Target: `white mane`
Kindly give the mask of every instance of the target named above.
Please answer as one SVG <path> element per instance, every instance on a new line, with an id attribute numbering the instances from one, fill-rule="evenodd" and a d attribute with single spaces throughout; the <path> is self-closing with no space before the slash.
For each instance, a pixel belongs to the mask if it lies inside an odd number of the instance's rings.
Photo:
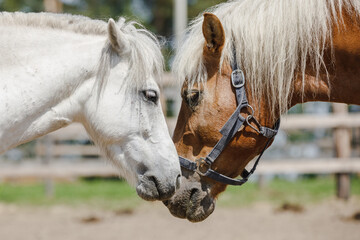
<path id="1" fill-rule="evenodd" d="M 291 84 L 297 71 L 304 77 L 307 62 L 310 58 L 310 65 L 319 73 L 320 68 L 325 68 L 322 60 L 326 42 L 331 44 L 330 38 L 332 33 L 332 22 L 342 22 L 336 15 L 343 10 L 360 12 L 360 1 L 354 0 L 278 0 L 271 1 L 257 0 L 237 0 L 220 4 L 207 11 L 215 14 L 220 20 L 224 28 L 226 40 L 220 63 L 220 67 L 226 61 L 233 62 L 233 47 L 236 47 L 237 64 L 246 71 L 246 82 L 252 92 L 252 96 L 266 95 L 270 104 L 272 113 L 277 109 L 282 113 L 288 110 L 288 100 L 291 95 Z M 189 79 L 190 84 L 205 81 L 207 78 L 202 56 L 204 41 L 201 28 L 203 20 L 202 14 L 193 21 L 188 30 L 187 38 L 178 52 L 173 64 L 173 71 L 181 80 Z M 257 98 L 252 99 L 258 103 Z"/>
<path id="2" fill-rule="evenodd" d="M 128 46 L 123 51 L 129 58 L 129 69 L 128 78 L 131 80 L 125 82 L 135 84 L 138 88 L 147 79 L 153 75 L 158 82 L 161 78 L 164 66 L 163 57 L 160 48 L 160 44 L 155 35 L 145 29 L 141 28 L 139 29 L 134 26 L 142 26 L 135 22 L 128 22 L 126 23 L 124 18 L 120 18 L 117 24 L 128 43 Z M 99 92 L 106 84 L 107 78 L 109 74 L 112 63 L 113 56 L 115 53 L 112 49 L 110 42 L 109 41 L 103 49 L 97 77 L 99 85 Z"/>
<path id="3" fill-rule="evenodd" d="M 78 33 L 87 34 L 104 35 L 107 31 L 105 22 L 100 20 L 94 20 L 84 16 L 76 15 L 65 14 L 45 13 L 41 13 L 5 12 L 0 12 L 0 24 L 16 25 L 25 26 L 39 27 L 43 28 L 45 27 L 55 29 L 60 29 L 66 31 L 70 31 Z"/>
<path id="4" fill-rule="evenodd" d="M 160 45 L 155 35 L 145 29 L 139 24 L 135 22 L 125 22 L 125 18 L 120 18 L 117 24 L 128 45 L 124 51 L 129 58 L 130 69 L 128 77 L 131 80 L 126 82 L 138 85 L 142 84 L 149 76 L 153 76 L 157 79 L 160 79 L 163 68 L 163 58 L 160 49 Z M 94 20 L 87 17 L 67 14 L 41 13 L 26 13 L 18 12 L 14 13 L 0 12 L 0 24 L 28 26 L 35 27 L 55 29 L 65 31 L 70 31 L 81 34 L 90 35 L 107 35 L 107 23 L 101 20 Z M 106 82 L 110 69 L 112 60 L 115 52 L 112 49 L 110 43 L 107 43 L 102 52 L 97 75 L 100 92 L 106 86 Z M 135 28 L 139 26 L 142 28 Z"/>

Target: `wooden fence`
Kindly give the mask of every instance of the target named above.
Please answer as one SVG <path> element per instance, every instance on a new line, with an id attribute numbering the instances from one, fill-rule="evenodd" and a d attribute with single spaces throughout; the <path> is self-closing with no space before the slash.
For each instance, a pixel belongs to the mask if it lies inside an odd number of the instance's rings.
<path id="1" fill-rule="evenodd" d="M 103 159 L 95 145 L 89 143 L 89 139 L 83 127 L 79 124 L 74 124 L 49 134 L 43 138 L 38 140 L 36 146 L 36 154 L 43 160 L 33 164 L 2 166 L 0 169 L 0 178 L 25 177 L 55 177 L 100 176 L 113 176 L 118 175 L 115 169 L 104 160 L 99 162 L 98 158 Z M 311 173 L 360 173 L 360 158 L 340 157 L 323 159 L 284 159 L 273 161 L 262 161 L 257 170 L 257 174 L 277 174 L 296 173 L 300 174 Z M 336 128 L 360 128 L 360 114 L 349 114 L 346 119 L 342 116 L 328 115 L 325 116 L 301 115 L 294 114 L 283 117 L 281 125 L 281 129 L 287 131 L 299 129 Z M 168 119 L 168 126 L 174 126 L 175 119 L 172 118 Z"/>

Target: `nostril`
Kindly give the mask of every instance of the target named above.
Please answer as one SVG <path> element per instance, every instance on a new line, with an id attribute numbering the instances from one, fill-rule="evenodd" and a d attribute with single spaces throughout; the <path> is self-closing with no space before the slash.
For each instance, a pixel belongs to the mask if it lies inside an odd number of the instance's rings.
<path id="1" fill-rule="evenodd" d="M 159 184 L 157 179 L 155 179 L 157 178 L 153 176 L 149 176 L 148 179 L 149 181 L 153 182 L 157 190 L 158 188 L 159 190 Z"/>
<path id="2" fill-rule="evenodd" d="M 181 180 L 181 175 L 179 174 L 176 179 L 176 189 L 179 189 L 180 188 Z"/>
<path id="3" fill-rule="evenodd" d="M 137 167 L 137 172 L 139 175 L 143 175 L 148 171 L 148 167 L 143 163 L 139 163 Z"/>
<path id="4" fill-rule="evenodd" d="M 195 188 L 191 189 L 189 200 L 190 199 L 192 199 L 195 194 L 199 191 L 197 188 Z"/>

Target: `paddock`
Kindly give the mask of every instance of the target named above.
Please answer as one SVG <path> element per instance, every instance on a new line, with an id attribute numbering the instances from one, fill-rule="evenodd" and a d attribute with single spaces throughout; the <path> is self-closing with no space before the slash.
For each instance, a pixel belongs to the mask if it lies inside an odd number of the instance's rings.
<path id="1" fill-rule="evenodd" d="M 133 212 L 120 212 L 82 208 L 71 208 L 63 206 L 35 208 L 27 208 L 16 206 L 0 205 L 0 239 L 17 240 L 23 239 L 32 240 L 46 239 L 59 240 L 65 239 L 69 240 L 126 239 L 171 239 L 175 240 L 196 239 L 207 239 L 211 240 L 222 239 L 252 239 L 256 240 L 271 239 L 286 240 L 290 238 L 294 240 L 310 239 L 345 240 L 357 240 L 360 233 L 360 221 L 354 219 L 354 213 L 359 210 L 359 199 L 348 202 L 344 202 L 333 199 L 317 205 L 307 206 L 303 212 L 281 211 L 268 204 L 264 203 L 244 208 L 219 208 L 207 219 L 203 222 L 194 224 L 182 219 L 175 218 L 169 214 L 167 209 L 160 203 L 146 203 Z"/>
<path id="2" fill-rule="evenodd" d="M 220 205 L 209 218 L 200 223 L 193 223 L 173 217 L 161 202 L 145 202 L 133 209 L 110 210 L 98 207 L 61 205 L 41 206 L 25 206 L 0 202 L 0 239 L 14 240 L 21 239 L 82 239 L 86 240 L 97 239 L 196 239 L 200 238 L 213 239 L 290 239 L 342 239 L 346 240 L 357 239 L 360 234 L 360 202 L 359 195 L 352 196 L 350 189 L 350 176 L 360 175 L 360 113 L 349 113 L 346 105 L 332 104 L 333 113 L 323 115 L 291 114 L 282 119 L 281 130 L 283 135 L 290 136 L 295 132 L 309 131 L 322 129 L 331 132 L 331 138 L 327 137 L 320 141 L 311 143 L 327 151 L 320 157 L 313 157 L 308 152 L 297 158 L 287 156 L 278 158 L 269 154 L 261 161 L 257 171 L 251 181 L 257 181 L 259 189 L 265 189 L 269 177 L 280 176 L 291 179 L 300 175 L 335 175 L 334 188 L 334 196 L 321 202 L 298 205 L 287 203 L 276 205 L 266 202 L 257 202 L 246 206 L 242 205 L 227 207 L 221 205 L 221 201 L 229 196 L 225 194 L 219 198 Z M 110 164 L 106 164 L 103 157 L 92 143 L 81 125 L 73 124 L 68 127 L 52 133 L 30 144 L 30 152 L 35 153 L 30 157 L 22 157 L 17 149 L 0 157 L 0 195 L 1 193 L 1 183 L 43 181 L 46 195 L 50 198 L 56 193 L 55 182 L 70 181 L 85 177 L 117 177 L 118 173 Z M 165 75 L 162 100 L 170 134 L 174 131 L 180 91 L 177 86 L 173 86 L 171 77 Z M 285 151 L 292 146 L 275 142 L 273 147 L 277 152 Z M 167 105 L 174 105 L 169 112 Z M 308 148 L 297 148 L 307 152 Z"/>

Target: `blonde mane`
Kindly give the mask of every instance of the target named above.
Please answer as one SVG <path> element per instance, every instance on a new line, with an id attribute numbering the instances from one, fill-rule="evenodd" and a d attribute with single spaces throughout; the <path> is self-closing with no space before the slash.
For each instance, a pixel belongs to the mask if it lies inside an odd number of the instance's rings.
<path id="1" fill-rule="evenodd" d="M 126 22 L 124 18 L 119 18 L 117 25 L 123 35 L 122 36 L 128 44 L 126 47 L 126 55 L 129 59 L 129 70 L 128 77 L 131 80 L 125 82 L 139 86 L 144 83 L 149 76 L 154 76 L 156 80 L 160 79 L 163 69 L 164 64 L 159 42 L 155 35 L 145 29 L 139 24 L 132 21 Z M 83 16 L 64 14 L 44 13 L 0 12 L 0 25 L 15 26 L 25 26 L 39 28 L 46 28 L 64 31 L 70 31 L 78 34 L 93 35 L 107 35 L 107 22 L 100 20 L 96 20 Z M 106 86 L 107 78 L 111 68 L 112 60 L 117 56 L 111 46 L 109 41 L 104 47 L 99 62 L 97 75 L 99 90 L 100 91 Z"/>
<path id="2" fill-rule="evenodd" d="M 206 11 L 214 13 L 221 20 L 225 33 L 226 40 L 220 63 L 220 67 L 224 62 L 233 62 L 233 52 L 235 47 L 238 66 L 246 71 L 246 83 L 250 89 L 255 102 L 259 103 L 260 100 L 254 97 L 265 95 L 270 105 L 273 116 L 275 116 L 275 111 L 279 110 L 280 114 L 288 111 L 288 99 L 292 96 L 291 85 L 296 73 L 302 74 L 304 83 L 305 70 L 310 63 L 318 75 L 321 68 L 326 69 L 323 62 L 323 54 L 328 42 L 331 47 L 332 23 L 341 23 L 342 19 L 337 18 L 340 11 L 354 11 L 358 14 L 360 10 L 360 1 L 354 0 L 276 0 L 272 1 L 256 0 L 237 0 L 220 4 Z M 204 41 L 202 33 L 202 25 L 203 19 L 202 14 L 191 23 L 184 43 L 178 51 L 173 63 L 173 71 L 181 81 L 188 79 L 190 84 L 205 82 L 207 78 L 202 56 Z"/>

